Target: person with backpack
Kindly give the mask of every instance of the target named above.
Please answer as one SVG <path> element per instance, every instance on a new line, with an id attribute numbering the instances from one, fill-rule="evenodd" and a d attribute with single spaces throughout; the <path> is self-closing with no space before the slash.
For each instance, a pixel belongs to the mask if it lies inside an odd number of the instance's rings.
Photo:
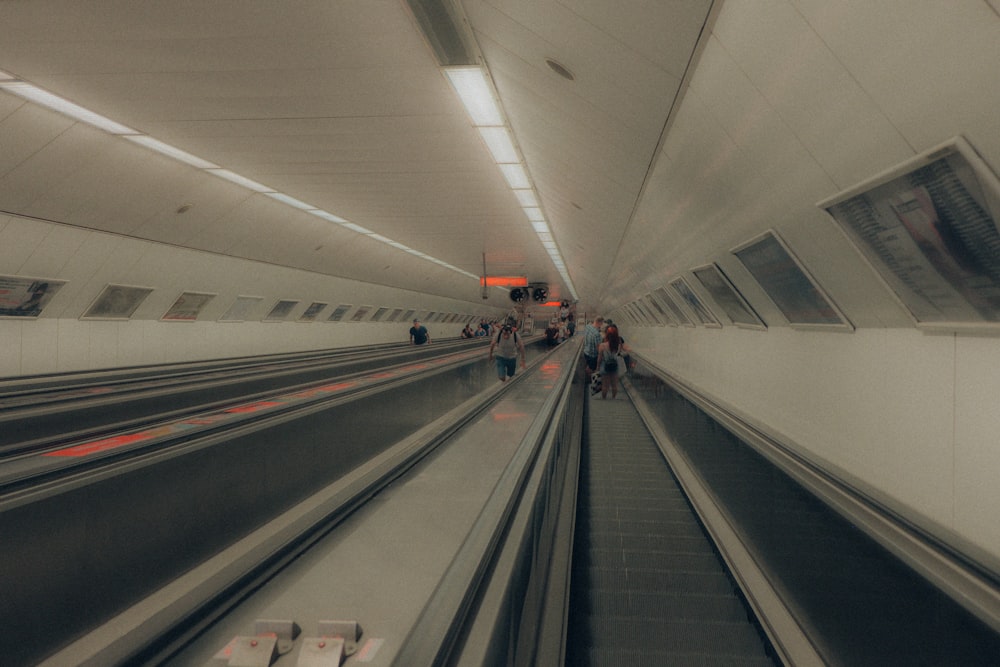
<path id="1" fill-rule="evenodd" d="M 491 361 L 496 357 L 496 367 L 499 380 L 503 382 L 515 376 L 518 351 L 520 355 L 522 368 L 526 368 L 526 350 L 520 335 L 508 324 L 504 324 L 495 339 L 491 340 L 489 355 Z M 496 349 L 496 355 L 493 354 Z"/>
<path id="2" fill-rule="evenodd" d="M 617 327 L 613 324 L 608 326 L 605 332 L 605 341 L 599 344 L 597 366 L 601 373 L 601 389 L 602 399 L 606 398 L 610 388 L 613 400 L 616 396 L 618 389 L 618 379 L 619 373 L 624 371 L 625 360 L 623 356 L 631 351 L 620 338 Z"/>

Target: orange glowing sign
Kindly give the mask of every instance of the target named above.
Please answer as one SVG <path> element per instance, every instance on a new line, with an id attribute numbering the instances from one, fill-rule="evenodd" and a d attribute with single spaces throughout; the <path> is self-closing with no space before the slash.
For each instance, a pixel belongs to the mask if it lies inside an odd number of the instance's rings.
<path id="1" fill-rule="evenodd" d="M 480 286 L 520 287 L 526 287 L 528 283 L 526 276 L 480 276 Z"/>

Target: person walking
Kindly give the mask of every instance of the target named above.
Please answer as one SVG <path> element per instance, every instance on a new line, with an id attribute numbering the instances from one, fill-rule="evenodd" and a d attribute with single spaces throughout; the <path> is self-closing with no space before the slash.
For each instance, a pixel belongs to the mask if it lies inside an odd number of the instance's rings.
<path id="1" fill-rule="evenodd" d="M 588 376 L 597 371 L 598 355 L 598 348 L 602 341 L 602 328 L 604 321 L 603 317 L 596 317 L 592 323 L 588 323 L 584 330 L 584 337 L 583 354 L 587 369 Z"/>
<path id="2" fill-rule="evenodd" d="M 616 326 L 612 325 L 607 327 L 605 334 L 606 340 L 599 345 L 597 366 L 601 369 L 601 389 L 602 399 L 606 398 L 610 388 L 613 400 L 616 396 L 618 389 L 618 376 L 624 369 L 625 362 L 623 355 L 627 354 L 630 350 L 621 339 Z"/>
<path id="3" fill-rule="evenodd" d="M 510 325 L 504 324 L 496 338 L 491 340 L 489 359 L 494 361 L 494 352 L 496 348 L 496 368 L 499 380 L 504 383 L 510 378 L 514 377 L 516 369 L 517 356 L 520 355 L 522 369 L 526 367 L 526 349 L 520 336 Z"/>
<path id="4" fill-rule="evenodd" d="M 418 319 L 413 319 L 413 326 L 409 329 L 410 343 L 414 345 L 418 345 L 429 344 L 431 341 L 428 330 L 420 323 Z"/>

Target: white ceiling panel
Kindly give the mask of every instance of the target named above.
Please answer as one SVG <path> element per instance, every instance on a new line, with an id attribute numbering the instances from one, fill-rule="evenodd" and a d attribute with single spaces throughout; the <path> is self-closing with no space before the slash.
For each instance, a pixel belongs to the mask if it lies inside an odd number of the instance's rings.
<path id="1" fill-rule="evenodd" d="M 315 0 L 288 5 L 263 0 L 127 3 L 110 1 L 39 0 L 31 3 L 0 3 L 0 68 L 109 118 L 478 276 L 485 253 L 488 268 L 550 281 L 553 294 L 569 297 L 568 291 L 440 69 L 404 1 L 397 0 L 333 3 Z M 613 266 L 607 247 L 616 247 L 625 231 L 680 80 L 705 19 L 709 2 L 628 2 L 621 12 L 617 3 L 505 2 L 463 2 L 475 38 L 493 77 L 571 275 L 579 275 L 583 298 L 593 298 Z M 430 293 L 478 299 L 478 281 L 364 237 L 330 244 L 329 239 L 351 233 L 272 202 L 113 137 L 88 138 L 95 132 L 2 94 L 0 132 L 5 147 L 0 164 L 0 210 L 387 285 L 410 287 L 416 275 L 429 275 Z M 578 75 L 573 83 L 560 78 L 544 62 L 555 57 Z"/>
<path id="2" fill-rule="evenodd" d="M 730 247 L 772 227 L 791 235 L 808 258 L 822 257 L 824 243 L 838 252 L 820 272 L 852 318 L 896 321 L 872 293 L 884 289 L 858 270 L 858 258 L 816 226 L 826 221 L 815 202 L 956 134 L 965 134 L 988 161 L 1000 162 L 995 117 L 1000 101 L 994 66 L 1000 61 L 1000 21 L 990 4 L 848 0 L 447 0 L 465 15 L 472 51 L 487 67 L 584 308 L 595 312 L 638 297 L 669 276 L 728 254 Z M 112 119 L 468 272 L 503 272 L 551 282 L 552 294 L 568 298 L 568 291 L 443 73 L 404 0 L 200 1 L 36 0 L 0 3 L 0 69 Z M 460 299 L 479 300 L 478 280 L 365 237 L 7 94 L 0 92 L 0 214 L 32 216 L 70 225 Z M 572 82 L 554 72 L 545 62 L 552 58 L 574 73 Z"/>

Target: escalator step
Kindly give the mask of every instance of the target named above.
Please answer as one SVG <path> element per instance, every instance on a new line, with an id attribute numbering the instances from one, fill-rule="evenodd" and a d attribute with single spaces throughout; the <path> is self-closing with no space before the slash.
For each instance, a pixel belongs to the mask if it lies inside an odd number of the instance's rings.
<path id="1" fill-rule="evenodd" d="M 689 653 L 681 654 L 675 651 L 640 651 L 590 648 L 586 652 L 585 662 L 589 665 L 598 665 L 602 667 L 616 667 L 620 666 L 637 667 L 663 667 L 668 665 L 672 667 L 773 667 L 773 662 L 766 657 L 737 655 L 728 655 Z"/>
<path id="2" fill-rule="evenodd" d="M 590 616 L 583 621 L 590 633 L 589 647 L 627 650 L 631 648 L 657 652 L 671 652 L 679 654 L 696 654 L 722 656 L 744 655 L 766 657 L 756 631 L 744 620 L 736 623 L 702 620 L 678 620 L 651 618 L 641 615 L 627 616 Z"/>
<path id="3" fill-rule="evenodd" d="M 687 593 L 641 592 L 616 589 L 607 589 L 590 598 L 590 604 L 578 610 L 583 614 L 593 617 L 633 617 L 641 615 L 651 618 L 678 621 L 717 621 L 731 623 L 746 622 L 746 610 L 740 602 L 731 595 L 712 595 L 701 592 Z"/>

